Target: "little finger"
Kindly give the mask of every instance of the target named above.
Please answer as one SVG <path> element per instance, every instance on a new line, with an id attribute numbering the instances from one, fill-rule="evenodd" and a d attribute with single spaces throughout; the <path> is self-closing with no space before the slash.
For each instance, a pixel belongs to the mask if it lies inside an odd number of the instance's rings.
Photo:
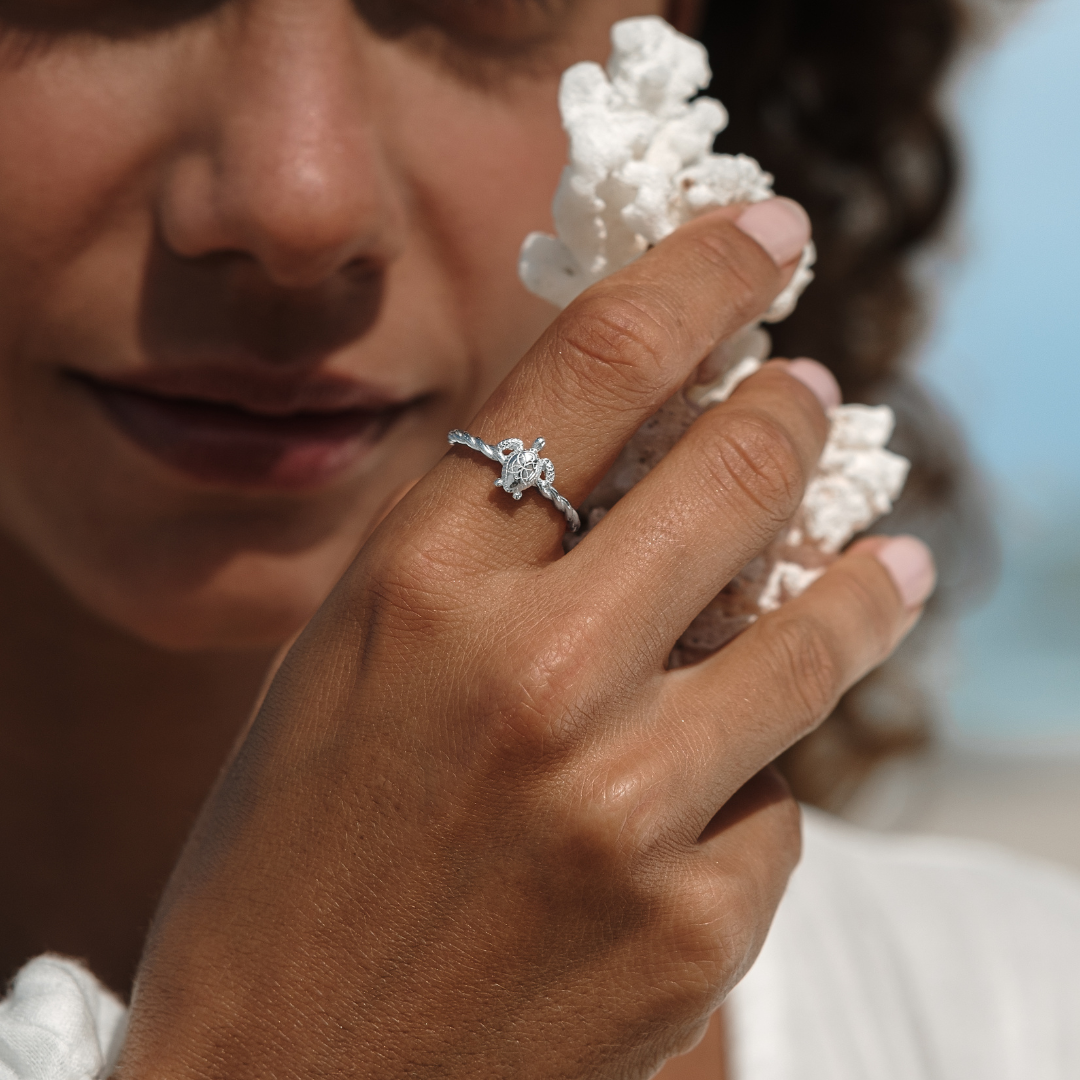
<path id="1" fill-rule="evenodd" d="M 915 624 L 936 580 L 930 550 L 914 537 L 875 538 L 854 546 L 800 597 L 764 617 L 716 655 L 697 666 L 675 670 L 664 676 L 659 706 L 671 729 L 693 752 L 682 756 L 700 762 L 696 780 L 689 777 L 685 792 L 700 800 L 697 813 L 703 825 L 743 783 L 825 719 L 845 691 L 888 656 Z"/>

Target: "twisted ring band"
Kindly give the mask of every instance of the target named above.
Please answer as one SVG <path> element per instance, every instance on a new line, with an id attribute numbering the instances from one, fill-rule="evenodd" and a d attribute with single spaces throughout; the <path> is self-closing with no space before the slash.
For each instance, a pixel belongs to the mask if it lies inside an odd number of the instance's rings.
<path id="1" fill-rule="evenodd" d="M 581 523 L 578 513 L 554 487 L 555 467 L 549 459 L 540 457 L 540 452 L 545 446 L 544 438 L 537 438 L 531 449 L 526 449 L 521 439 L 506 439 L 493 446 L 459 429 L 449 431 L 448 440 L 451 445 L 463 445 L 482 454 L 502 467 L 502 476 L 493 483 L 520 501 L 525 490 L 533 486 L 563 513 L 573 532 L 579 531 Z"/>

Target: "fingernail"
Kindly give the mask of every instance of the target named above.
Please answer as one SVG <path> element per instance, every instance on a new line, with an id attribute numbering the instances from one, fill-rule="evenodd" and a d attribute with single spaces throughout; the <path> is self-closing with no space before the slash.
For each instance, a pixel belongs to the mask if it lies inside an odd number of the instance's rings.
<path id="1" fill-rule="evenodd" d="M 936 574 L 932 554 L 926 545 L 914 537 L 902 536 L 891 540 L 876 552 L 876 557 L 888 571 L 906 607 L 913 609 L 922 605 L 933 592 L 936 582 Z"/>
<path id="2" fill-rule="evenodd" d="M 842 400 L 840 387 L 832 373 L 823 365 L 816 361 L 804 357 L 791 362 L 788 366 L 788 373 L 811 390 L 826 411 L 840 405 Z"/>
<path id="3" fill-rule="evenodd" d="M 811 223 L 806 211 L 795 201 L 780 196 L 750 206 L 735 222 L 736 226 L 762 246 L 778 266 L 785 266 L 801 254 L 811 237 Z"/>

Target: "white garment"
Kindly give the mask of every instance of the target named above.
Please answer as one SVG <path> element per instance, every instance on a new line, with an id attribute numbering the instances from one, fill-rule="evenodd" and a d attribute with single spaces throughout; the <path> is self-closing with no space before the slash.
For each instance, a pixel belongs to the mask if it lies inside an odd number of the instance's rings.
<path id="1" fill-rule="evenodd" d="M 122 1004 L 77 963 L 46 955 L 31 962 L 20 971 L 7 998 L 0 1005 L 0 1080 L 96 1080 L 109 1074 L 122 1047 L 127 1013 Z"/>
<path id="2" fill-rule="evenodd" d="M 810 810 L 804 817 L 804 857 L 794 875 L 758 962 L 729 999 L 727 1020 L 733 1044 L 734 1076 L 743 1080 L 1080 1080 L 1080 875 L 979 842 L 869 833 Z"/>
<path id="3" fill-rule="evenodd" d="M 884 836 L 859 830 L 812 811 L 805 812 L 804 854 L 759 960 L 727 1004 L 736 1080 L 1080 1080 L 1080 876 L 982 844 L 933 838 Z M 124 1007 L 76 963 L 45 956 L 26 965 L 0 1009 L 0 1080 L 96 1080 L 109 1074 L 123 1041 Z"/>

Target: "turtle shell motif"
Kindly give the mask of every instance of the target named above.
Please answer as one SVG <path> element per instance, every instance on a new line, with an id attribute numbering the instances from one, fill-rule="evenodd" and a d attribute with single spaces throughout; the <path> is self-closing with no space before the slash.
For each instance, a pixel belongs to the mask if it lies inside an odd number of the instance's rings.
<path id="1" fill-rule="evenodd" d="M 543 449 L 544 439 L 536 439 L 532 449 L 525 449 L 522 441 L 518 439 L 504 440 L 497 448 L 503 462 L 502 477 L 495 483 L 516 499 L 520 499 L 524 491 L 531 487 L 538 486 L 541 481 L 551 484 L 553 480 L 553 467 L 550 460 L 540 457 L 539 451 Z"/>

